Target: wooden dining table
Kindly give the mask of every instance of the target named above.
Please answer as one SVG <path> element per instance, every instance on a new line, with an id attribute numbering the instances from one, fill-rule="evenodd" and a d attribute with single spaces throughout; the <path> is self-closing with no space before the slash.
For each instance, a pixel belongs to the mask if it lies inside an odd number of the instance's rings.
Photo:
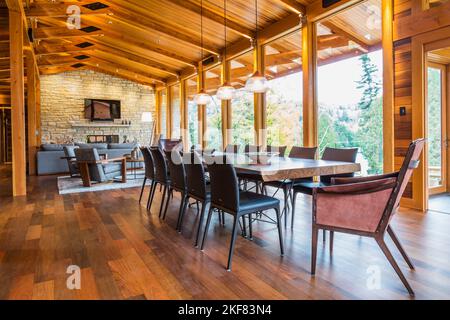
<path id="1" fill-rule="evenodd" d="M 316 160 L 295 158 L 283 157 L 273 157 L 270 164 L 254 164 L 243 154 L 221 153 L 217 152 L 213 155 L 214 157 L 226 155 L 231 160 L 236 170 L 237 175 L 250 175 L 255 176 L 264 182 L 277 181 L 291 179 L 289 180 L 318 176 L 342 174 L 359 172 L 361 169 L 360 163 L 323 160 Z"/>

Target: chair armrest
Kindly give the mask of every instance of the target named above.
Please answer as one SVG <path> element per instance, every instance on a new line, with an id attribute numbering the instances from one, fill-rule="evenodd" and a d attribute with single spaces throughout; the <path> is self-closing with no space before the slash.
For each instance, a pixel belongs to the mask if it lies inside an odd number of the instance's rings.
<path id="1" fill-rule="evenodd" d="M 399 174 L 399 172 L 394 172 L 386 174 L 369 176 L 361 177 L 333 177 L 331 180 L 331 185 L 335 185 L 348 184 L 354 183 L 367 182 L 385 179 L 388 178 L 397 178 Z"/>

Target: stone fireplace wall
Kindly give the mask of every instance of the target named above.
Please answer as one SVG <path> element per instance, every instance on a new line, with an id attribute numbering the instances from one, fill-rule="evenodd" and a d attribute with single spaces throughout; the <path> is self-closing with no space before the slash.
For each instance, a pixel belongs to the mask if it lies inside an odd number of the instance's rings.
<path id="1" fill-rule="evenodd" d="M 41 119 L 42 143 L 49 143 L 86 142 L 87 135 L 118 135 L 121 143 L 126 135 L 129 141 L 137 140 L 140 144 L 148 144 L 152 123 L 141 123 L 142 112 L 151 111 L 155 117 L 155 97 L 153 88 L 102 73 L 86 70 L 79 70 L 53 75 L 41 75 Z M 92 123 L 84 118 L 84 98 L 116 100 L 121 100 L 121 119 L 131 121 L 130 127 L 80 127 L 80 125 Z"/>

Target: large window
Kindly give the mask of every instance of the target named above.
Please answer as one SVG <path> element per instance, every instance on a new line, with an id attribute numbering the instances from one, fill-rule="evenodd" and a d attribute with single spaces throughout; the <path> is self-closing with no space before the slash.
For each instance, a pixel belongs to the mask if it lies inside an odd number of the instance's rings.
<path id="1" fill-rule="evenodd" d="M 216 94 L 217 90 L 221 84 L 221 69 L 220 65 L 208 70 L 204 72 L 205 82 L 205 89 L 207 93 L 211 95 L 212 99 L 211 103 L 206 106 L 206 118 L 207 130 L 205 135 L 206 143 L 207 148 L 220 150 L 222 147 L 222 134 L 221 129 L 222 125 L 221 110 L 221 101 L 217 99 Z"/>
<path id="2" fill-rule="evenodd" d="M 170 86 L 171 94 L 171 105 L 172 127 L 171 138 L 176 139 L 180 138 L 181 136 L 181 121 L 180 100 L 180 87 L 179 85 L 175 85 L 171 87 Z"/>
<path id="3" fill-rule="evenodd" d="M 230 71 L 231 84 L 237 89 L 236 95 L 231 103 L 232 113 L 232 143 L 241 145 L 250 144 L 254 144 L 254 97 L 253 93 L 249 92 L 244 89 L 245 81 L 250 77 L 253 72 L 253 52 L 249 52 L 230 61 L 231 70 Z"/>
<path id="4" fill-rule="evenodd" d="M 369 0 L 323 20 L 316 24 L 317 41 L 316 39 L 318 74 L 318 93 L 319 113 L 318 117 L 319 145 L 321 154 L 326 147 L 359 147 L 359 152 L 357 161 L 362 164 L 362 174 L 381 173 L 383 166 L 382 80 L 382 53 L 380 49 L 381 39 L 381 0 Z"/>
<path id="5" fill-rule="evenodd" d="M 267 115 L 267 144 L 270 145 L 280 146 L 284 145 L 288 146 L 288 150 L 294 145 L 298 146 L 303 144 L 302 92 L 301 53 L 302 35 L 300 30 L 276 40 L 264 46 L 265 60 L 265 76 L 269 80 L 270 88 L 266 95 Z"/>
<path id="6" fill-rule="evenodd" d="M 161 102 L 160 104 L 161 108 L 160 113 L 161 111 L 161 132 L 164 137 L 167 135 L 167 130 L 166 132 L 167 126 L 167 106 L 166 93 L 166 89 L 162 90 L 160 96 Z"/>
<path id="7" fill-rule="evenodd" d="M 199 126 L 198 125 L 198 106 L 194 103 L 193 98 L 197 90 L 197 84 L 196 77 L 186 79 L 186 85 L 187 105 L 188 111 L 187 109 L 188 123 L 188 140 L 189 138 L 188 144 L 189 146 L 196 145 L 200 143 L 198 139 L 199 134 L 198 133 Z"/>

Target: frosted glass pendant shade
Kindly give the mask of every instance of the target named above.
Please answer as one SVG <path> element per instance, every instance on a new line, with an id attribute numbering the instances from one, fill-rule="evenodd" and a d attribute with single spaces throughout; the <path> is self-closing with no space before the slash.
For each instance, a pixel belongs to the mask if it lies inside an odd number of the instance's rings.
<path id="1" fill-rule="evenodd" d="M 267 92 L 269 88 L 267 79 L 258 71 L 256 71 L 246 82 L 245 89 L 250 92 L 257 93 L 263 93 Z"/>
<path id="2" fill-rule="evenodd" d="M 194 101 L 197 105 L 206 105 L 210 103 L 211 101 L 211 96 L 208 94 L 203 90 L 202 90 L 196 94 L 193 99 Z"/>
<path id="3" fill-rule="evenodd" d="M 234 98 L 236 89 L 228 83 L 224 83 L 217 91 L 216 95 L 219 100 L 230 100 Z"/>

